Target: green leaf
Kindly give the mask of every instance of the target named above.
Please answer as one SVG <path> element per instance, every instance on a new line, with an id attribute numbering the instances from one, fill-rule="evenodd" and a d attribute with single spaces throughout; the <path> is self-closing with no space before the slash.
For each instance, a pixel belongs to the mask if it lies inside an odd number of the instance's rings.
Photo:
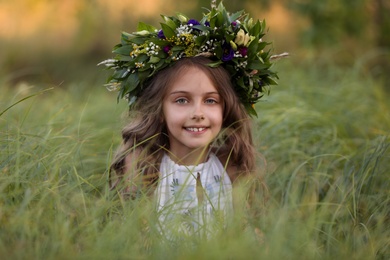
<path id="1" fill-rule="evenodd" d="M 149 63 L 150 63 L 154 64 L 159 62 L 160 60 L 161 59 L 155 56 L 152 56 L 149 61 Z"/>
<path id="2" fill-rule="evenodd" d="M 132 46 L 130 45 L 125 45 L 114 49 L 113 52 L 113 53 L 122 55 L 126 56 L 130 56 L 130 54 L 133 50 Z"/>
<path id="3" fill-rule="evenodd" d="M 222 24 L 228 26 L 230 25 L 230 21 L 229 16 L 226 10 L 227 9 L 223 9 L 222 11 L 222 15 L 223 19 Z"/>
<path id="4" fill-rule="evenodd" d="M 260 23 L 257 19 L 257 21 L 251 29 L 250 28 L 249 34 L 253 36 L 258 36 L 260 34 L 261 30 L 261 28 L 262 28 Z"/>
<path id="5" fill-rule="evenodd" d="M 129 106 L 130 108 L 133 104 L 134 106 L 135 101 L 136 103 L 137 97 L 135 96 L 131 96 L 129 99 L 129 104 L 128 102 Z"/>
<path id="6" fill-rule="evenodd" d="M 169 55 L 167 53 L 163 51 L 159 51 L 157 57 L 159 57 L 160 59 L 164 59 Z"/>
<path id="7" fill-rule="evenodd" d="M 219 59 L 221 59 L 223 55 L 223 50 L 221 46 L 219 45 L 217 45 L 214 51 L 215 51 L 216 57 Z"/>
<path id="8" fill-rule="evenodd" d="M 122 77 L 127 70 L 127 68 L 123 68 L 119 69 L 115 70 L 115 71 L 112 76 L 113 79 L 119 80 L 123 78 L 124 77 Z"/>
<path id="9" fill-rule="evenodd" d="M 136 35 L 125 32 L 122 32 L 121 35 L 121 41 L 124 45 L 125 44 L 130 42 L 130 39 L 134 38 L 135 36 Z"/>
<path id="10" fill-rule="evenodd" d="M 166 40 L 164 40 L 156 38 L 151 38 L 149 42 L 151 42 L 159 46 L 163 47 L 169 44 Z"/>
<path id="11" fill-rule="evenodd" d="M 150 70 L 144 70 L 146 71 L 141 71 L 138 73 L 138 77 L 140 81 L 144 82 L 144 80 L 148 78 L 150 74 Z"/>
<path id="12" fill-rule="evenodd" d="M 217 67 L 223 63 L 222 61 L 215 61 L 217 62 L 212 62 L 207 64 L 208 66 L 213 68 L 216 67 Z"/>
<path id="13" fill-rule="evenodd" d="M 147 23 L 139 22 L 138 24 L 137 31 L 141 31 L 145 30 L 151 32 L 155 32 L 156 28 L 154 26 L 146 24 Z"/>
<path id="14" fill-rule="evenodd" d="M 264 80 L 262 81 L 264 81 L 269 85 L 278 85 L 278 84 L 273 78 L 269 77 Z"/>
<path id="15" fill-rule="evenodd" d="M 211 31 L 211 28 L 207 26 L 201 25 L 194 25 L 193 28 L 201 30 L 202 32 L 206 32 Z"/>
<path id="16" fill-rule="evenodd" d="M 149 56 L 145 54 L 142 54 L 138 55 L 135 59 L 136 62 L 144 62 L 148 60 Z"/>
<path id="17" fill-rule="evenodd" d="M 138 85 L 140 81 L 139 80 L 138 73 L 131 73 L 128 77 L 124 83 L 126 87 L 126 93 L 129 92 L 133 91 Z"/>
<path id="18" fill-rule="evenodd" d="M 263 33 L 266 29 L 266 22 L 264 18 L 261 23 L 261 30 Z"/>
<path id="19" fill-rule="evenodd" d="M 226 42 L 230 43 L 228 42 L 233 41 L 234 41 L 234 40 L 236 36 L 232 34 L 226 34 L 225 36 Z"/>
<path id="20" fill-rule="evenodd" d="M 216 16 L 215 26 L 217 27 L 221 27 L 223 25 L 224 19 L 223 14 L 222 12 L 218 12 Z"/>
<path id="21" fill-rule="evenodd" d="M 177 26 L 175 22 L 172 20 L 176 18 L 172 17 L 170 17 L 162 15 L 163 18 L 167 26 L 168 26 L 173 30 L 175 30 Z M 167 36 L 165 33 L 164 35 L 167 37 Z"/>
<path id="22" fill-rule="evenodd" d="M 119 103 L 120 99 L 121 99 L 126 95 L 125 90 L 126 92 L 126 88 L 123 84 L 122 82 L 121 87 L 118 93 L 117 99 L 117 103 Z"/>
<path id="23" fill-rule="evenodd" d="M 217 17 L 218 12 L 217 14 L 214 9 L 213 9 L 211 13 L 210 14 L 210 28 L 212 29 L 216 27 Z"/>
<path id="24" fill-rule="evenodd" d="M 131 61 L 134 59 L 130 56 L 118 55 L 116 55 L 115 59 L 117 59 L 118 61 L 129 62 L 127 61 Z"/>
<path id="25" fill-rule="evenodd" d="M 147 39 L 147 37 L 141 36 L 135 36 L 131 38 L 130 37 L 129 42 L 131 42 L 135 44 L 140 45 L 144 44 Z"/>
<path id="26" fill-rule="evenodd" d="M 249 45 L 247 51 L 247 53 L 250 59 L 256 58 L 258 50 L 258 38 L 256 37 Z"/>
<path id="27" fill-rule="evenodd" d="M 230 16 L 229 21 L 231 24 L 234 20 L 235 21 L 239 18 L 240 18 L 243 12 L 244 11 L 239 11 L 235 13 Z"/>
<path id="28" fill-rule="evenodd" d="M 261 70 L 260 69 L 256 75 L 262 78 L 264 77 L 262 76 L 268 76 L 272 74 L 272 73 L 268 68 L 269 68 L 268 65 L 266 69 Z"/>
<path id="29" fill-rule="evenodd" d="M 252 116 L 258 117 L 258 115 L 256 111 L 252 105 L 252 104 L 247 103 L 245 104 L 244 105 L 249 115 Z"/>
<path id="30" fill-rule="evenodd" d="M 257 51 L 263 50 L 269 43 L 267 42 L 261 42 L 257 44 Z"/>
<path id="31" fill-rule="evenodd" d="M 245 78 L 241 77 L 236 80 L 236 81 L 239 86 L 243 89 L 247 89 L 246 88 L 244 81 L 244 79 Z"/>
<path id="32" fill-rule="evenodd" d="M 181 46 L 173 46 L 171 50 L 172 50 L 172 52 L 180 51 L 185 50 L 185 47 Z"/>
<path id="33" fill-rule="evenodd" d="M 247 66 L 249 69 L 261 71 L 262 70 L 268 68 L 268 65 L 264 64 L 257 60 L 254 60 L 250 62 Z"/>
<path id="34" fill-rule="evenodd" d="M 21 99 L 18 101 L 7 107 L 7 108 L 0 112 L 0 117 L 7 111 L 16 105 L 28 99 L 39 95 L 47 91 L 53 90 L 54 89 L 52 86 L 51 88 L 45 89 L 36 93 L 33 94 Z"/>
<path id="35" fill-rule="evenodd" d="M 253 89 L 253 80 L 251 78 L 247 77 L 247 80 L 249 84 L 246 85 L 248 85 L 247 88 L 248 86 L 247 93 L 250 94 L 251 94 Z"/>
<path id="36" fill-rule="evenodd" d="M 202 36 L 198 36 L 195 40 L 195 44 L 198 46 L 199 46 L 203 45 L 207 38 L 205 35 L 200 35 Z"/>
<path id="37" fill-rule="evenodd" d="M 174 38 L 176 35 L 175 31 L 171 27 L 166 24 L 161 23 L 161 26 L 164 34 L 166 38 Z"/>

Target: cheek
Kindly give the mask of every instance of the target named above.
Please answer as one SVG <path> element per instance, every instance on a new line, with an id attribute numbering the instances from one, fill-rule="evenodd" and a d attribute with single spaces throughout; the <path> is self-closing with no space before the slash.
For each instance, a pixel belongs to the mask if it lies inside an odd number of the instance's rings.
<path id="1" fill-rule="evenodd" d="M 166 106 L 163 106 L 162 120 L 168 130 L 178 124 L 179 124 L 180 120 L 180 111 L 176 110 L 178 109 L 173 109 L 173 107 L 168 105 L 164 105 Z"/>
<path id="2" fill-rule="evenodd" d="M 222 127 L 223 121 L 223 111 L 222 107 L 219 109 L 218 109 L 212 113 L 211 113 L 210 117 L 211 116 L 213 123 L 214 121 L 215 126 Z"/>

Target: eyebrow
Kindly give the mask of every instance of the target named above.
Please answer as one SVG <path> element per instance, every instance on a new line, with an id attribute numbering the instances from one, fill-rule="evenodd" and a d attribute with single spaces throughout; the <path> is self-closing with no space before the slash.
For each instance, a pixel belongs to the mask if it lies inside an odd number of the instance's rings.
<path id="1" fill-rule="evenodd" d="M 179 90 L 177 91 L 171 92 L 170 95 L 179 94 L 186 94 L 191 93 L 187 91 L 183 91 Z M 220 94 L 216 91 L 211 91 L 213 92 L 209 92 L 203 93 L 207 95 L 211 94 L 215 94 L 219 95 Z"/>

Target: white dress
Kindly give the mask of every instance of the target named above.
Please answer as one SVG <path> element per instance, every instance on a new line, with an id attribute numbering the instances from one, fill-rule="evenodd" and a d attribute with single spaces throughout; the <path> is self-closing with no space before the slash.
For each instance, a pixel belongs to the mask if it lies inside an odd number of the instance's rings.
<path id="1" fill-rule="evenodd" d="M 160 170 L 161 176 L 156 191 L 157 204 L 159 216 L 160 229 L 168 238 L 176 235 L 180 236 L 184 234 L 191 235 L 198 234 L 202 236 L 211 234 L 217 229 L 223 228 L 228 220 L 232 215 L 233 210 L 232 195 L 232 186 L 231 181 L 223 166 L 215 154 L 210 154 L 207 162 L 194 166 L 189 166 L 179 165 L 172 161 L 166 153 L 162 159 Z"/>

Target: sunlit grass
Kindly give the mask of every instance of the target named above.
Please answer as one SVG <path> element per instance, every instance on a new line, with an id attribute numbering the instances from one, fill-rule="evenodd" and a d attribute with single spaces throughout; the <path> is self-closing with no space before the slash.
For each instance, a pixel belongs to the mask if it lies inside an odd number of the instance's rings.
<path id="1" fill-rule="evenodd" d="M 0 102 L 0 134 L 0 257 L 6 259 L 52 259 L 56 258 L 109 259 L 135 258 L 234 259 L 318 259 L 385 259 L 389 257 L 390 165 L 389 151 L 390 107 L 381 83 L 364 74 L 357 68 L 342 69 L 310 61 L 297 67 L 293 58 L 277 65 L 279 70 L 283 71 L 279 86 L 273 89 L 270 96 L 256 106 L 260 118 L 254 119 L 255 138 L 259 152 L 267 159 L 266 179 L 269 191 L 269 199 L 262 217 L 254 218 L 241 211 L 229 227 L 208 240 L 184 239 L 178 243 L 167 242 L 157 231 L 153 206 L 145 200 L 135 201 L 123 201 L 107 189 L 107 171 L 113 152 L 120 142 L 121 116 L 127 104 L 115 104 L 116 96 L 93 84 L 82 83 L 53 88 L 38 95 L 33 95 L 50 87 L 18 85 L 3 82 Z M 261 227 L 262 235 L 256 234 L 254 226 Z M 242 218 L 246 218 L 247 228 L 243 228 Z"/>

